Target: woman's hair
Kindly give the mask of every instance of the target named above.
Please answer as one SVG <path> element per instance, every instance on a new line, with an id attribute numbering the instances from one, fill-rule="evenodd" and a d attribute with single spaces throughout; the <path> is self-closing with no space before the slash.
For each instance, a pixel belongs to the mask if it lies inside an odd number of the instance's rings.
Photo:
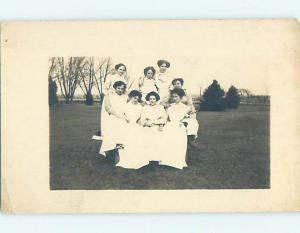
<path id="1" fill-rule="evenodd" d="M 161 65 L 165 63 L 168 69 L 170 67 L 170 63 L 168 61 L 164 60 L 158 60 L 157 64 L 159 68 L 160 66 L 161 68 Z"/>
<path id="2" fill-rule="evenodd" d="M 127 67 L 126 69 L 126 66 L 122 63 L 118 63 L 120 64 L 115 65 L 115 70 L 117 70 L 122 66 L 124 66 L 126 72 Z"/>
<path id="3" fill-rule="evenodd" d="M 156 72 L 154 67 L 150 66 L 149 66 L 145 68 L 144 71 L 144 75 L 146 76 L 148 71 L 151 70 L 153 73 L 153 77 L 155 75 L 155 71 Z"/>
<path id="4" fill-rule="evenodd" d="M 134 90 L 130 91 L 130 93 L 128 94 L 129 98 L 131 98 L 137 96 L 139 97 L 139 100 L 141 100 L 142 96 L 141 92 L 140 92 L 136 90 Z"/>
<path id="5" fill-rule="evenodd" d="M 126 88 L 126 84 L 122 81 L 117 81 L 113 84 L 113 88 L 115 89 L 120 86 L 124 85 L 125 90 Z"/>
<path id="6" fill-rule="evenodd" d="M 145 98 L 147 102 L 148 101 L 149 101 L 150 96 L 155 96 L 157 102 L 158 101 L 160 100 L 160 97 L 158 93 L 153 91 L 149 93 L 148 93 Z"/>
<path id="7" fill-rule="evenodd" d="M 185 91 L 183 89 L 179 88 L 174 88 L 176 89 L 171 90 L 171 95 L 173 94 L 177 94 L 181 99 L 183 96 L 186 96 Z"/>
<path id="8" fill-rule="evenodd" d="M 178 80 L 181 84 L 182 86 L 184 84 L 184 80 L 181 78 L 176 78 L 172 80 L 172 85 L 176 85 L 175 84 Z"/>

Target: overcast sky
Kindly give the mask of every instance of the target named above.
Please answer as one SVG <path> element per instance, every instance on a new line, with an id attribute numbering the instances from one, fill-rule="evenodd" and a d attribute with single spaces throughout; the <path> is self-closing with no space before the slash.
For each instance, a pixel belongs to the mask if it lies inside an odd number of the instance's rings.
<path id="1" fill-rule="evenodd" d="M 233 85 L 238 88 L 245 88 L 250 90 L 253 94 L 264 95 L 269 94 L 266 69 L 265 65 L 258 59 L 253 60 L 249 58 L 216 56 L 200 56 L 198 57 L 167 57 L 169 58 L 162 57 L 160 58 L 167 59 L 171 62 L 171 67 L 169 69 L 170 74 L 173 78 L 182 77 L 185 81 L 185 87 L 193 94 L 200 94 L 200 87 L 203 92 L 211 83 L 215 78 L 226 92 L 230 86 Z M 135 57 L 112 57 L 113 64 L 122 63 L 126 65 L 131 78 L 136 79 L 143 75 L 143 69 L 148 66 L 152 66 L 158 69 L 156 62 L 160 57 L 145 57 L 141 58 Z M 83 94 L 79 87 L 75 94 Z M 95 87 L 92 93 L 97 94 L 96 88 Z M 243 62 L 238 62 L 243 58 Z"/>

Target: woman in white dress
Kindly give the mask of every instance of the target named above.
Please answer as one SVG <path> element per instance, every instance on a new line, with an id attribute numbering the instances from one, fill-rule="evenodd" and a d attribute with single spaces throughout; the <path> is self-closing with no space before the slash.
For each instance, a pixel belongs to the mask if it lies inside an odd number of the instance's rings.
<path id="1" fill-rule="evenodd" d="M 143 135 L 145 143 L 144 154 L 145 158 L 149 161 L 161 161 L 160 156 L 164 149 L 163 144 L 161 140 L 163 136 L 163 132 L 162 131 L 163 127 L 166 123 L 167 119 L 167 115 L 165 110 L 163 106 L 158 103 L 160 97 L 158 93 L 154 92 L 149 92 L 146 96 L 147 105 L 143 107 L 141 115 L 141 124 L 143 128 Z"/>
<path id="2" fill-rule="evenodd" d="M 189 106 L 190 110 L 189 113 L 189 117 L 184 120 L 183 123 L 184 121 L 187 125 L 187 129 L 188 143 L 193 146 L 196 147 L 195 142 L 198 136 L 198 132 L 199 126 L 198 122 L 196 118 L 196 111 L 194 106 L 193 103 L 192 97 L 183 86 L 184 82 L 185 81 L 181 78 L 177 78 L 172 81 L 172 89 L 176 89 L 176 88 L 184 90 L 185 94 L 186 95 L 181 98 L 181 102 L 188 106 Z M 171 96 L 169 102 L 172 103 L 172 99 Z"/>
<path id="3" fill-rule="evenodd" d="M 114 92 L 114 90 L 113 86 L 116 81 L 122 81 L 127 85 L 129 81 L 128 76 L 127 78 L 126 71 L 127 69 L 125 65 L 121 63 L 120 63 L 116 65 L 115 66 L 115 71 L 114 73 L 107 76 L 105 81 L 104 84 L 104 94 L 106 95 L 110 92 Z"/>
<path id="4" fill-rule="evenodd" d="M 129 120 L 125 113 L 126 111 L 127 97 L 128 96 L 124 94 L 126 89 L 126 84 L 122 81 L 117 81 L 113 84 L 114 92 L 109 92 L 105 97 L 104 106 L 101 117 L 103 122 L 106 124 L 102 124 L 103 141 L 99 153 L 105 155 L 106 152 L 122 147 L 124 135 L 127 132 L 124 132 L 124 128 Z"/>
<path id="5" fill-rule="evenodd" d="M 158 92 L 162 101 L 164 101 L 169 95 L 169 91 L 171 84 L 171 82 L 172 80 L 168 71 L 169 66 L 170 68 L 170 64 L 168 61 L 164 60 L 159 60 L 157 63 L 159 69 L 156 76 L 156 84 L 158 88 Z"/>
<path id="6" fill-rule="evenodd" d="M 127 85 L 129 81 L 128 77 L 126 75 L 126 70 L 127 70 L 125 65 L 121 63 L 120 63 L 116 65 L 115 66 L 115 71 L 111 74 L 108 75 L 103 85 L 103 92 L 101 95 L 101 100 L 100 102 L 101 106 L 103 106 L 106 101 L 105 102 L 106 96 L 107 96 L 111 93 L 115 93 L 115 89 L 113 87 L 114 83 L 118 81 L 121 81 Z M 101 136 L 102 138 L 105 133 L 105 127 L 108 123 L 106 121 L 107 117 L 105 117 L 106 114 L 105 109 L 106 108 L 102 107 L 101 108 L 100 123 L 99 127 L 101 129 L 97 131 L 94 136 L 97 138 L 99 137 L 100 139 L 96 139 L 101 141 Z"/>
<path id="7" fill-rule="evenodd" d="M 147 94 L 154 91 L 154 92 L 158 92 L 158 89 L 156 84 L 155 75 L 155 71 L 154 67 L 150 66 L 144 69 L 144 76 L 139 79 L 139 88 L 142 94 L 142 100 L 145 101 L 145 98 Z"/>
<path id="8" fill-rule="evenodd" d="M 143 136 L 143 130 L 140 124 L 141 113 L 142 109 L 141 100 L 142 95 L 138 90 L 134 90 L 129 93 L 129 101 L 126 105 L 125 115 L 126 115 L 128 120 L 126 126 L 127 135 L 123 135 L 127 137 L 122 140 L 124 144 L 124 148 L 119 150 L 119 157 L 120 159 L 117 165 L 118 166 L 126 168 L 137 169 L 142 167 L 148 164 L 149 160 L 144 155 L 144 144 L 145 144 Z"/>
<path id="9" fill-rule="evenodd" d="M 185 96 L 185 92 L 181 89 L 175 89 L 171 91 L 171 97 L 173 102 L 167 110 L 168 117 L 168 121 L 163 130 L 164 133 L 163 142 L 165 146 L 165 150 L 163 151 L 168 151 L 161 154 L 161 164 L 171 166 L 180 169 L 187 167 L 186 160 L 185 162 L 186 157 L 187 143 L 186 128 L 183 122 L 184 122 L 188 115 L 190 108 L 186 105 L 181 102 L 182 98 Z"/>

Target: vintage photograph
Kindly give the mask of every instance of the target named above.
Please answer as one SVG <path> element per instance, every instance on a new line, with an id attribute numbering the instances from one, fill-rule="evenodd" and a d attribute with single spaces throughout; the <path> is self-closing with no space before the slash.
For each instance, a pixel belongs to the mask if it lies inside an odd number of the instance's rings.
<path id="1" fill-rule="evenodd" d="M 13 22 L 1 24 L 1 207 L 7 213 L 167 213 L 299 211 L 299 120 L 300 114 L 299 99 L 300 26 L 297 20 L 101 20 L 97 21 L 59 22 Z"/>
<path id="2" fill-rule="evenodd" d="M 192 58 L 176 57 L 170 58 L 156 57 L 125 57 L 121 58 L 109 56 L 105 57 L 49 57 L 48 87 L 49 91 L 50 125 L 50 190 L 97 190 L 132 189 L 136 190 L 205 189 L 270 189 L 270 97 L 264 80 L 249 81 L 251 75 L 242 75 L 250 71 L 237 66 L 237 74 L 233 77 L 227 77 L 227 68 L 209 71 L 211 75 L 203 76 L 197 71 L 205 69 L 205 61 L 197 57 Z M 256 71 L 264 73 L 264 69 Z"/>

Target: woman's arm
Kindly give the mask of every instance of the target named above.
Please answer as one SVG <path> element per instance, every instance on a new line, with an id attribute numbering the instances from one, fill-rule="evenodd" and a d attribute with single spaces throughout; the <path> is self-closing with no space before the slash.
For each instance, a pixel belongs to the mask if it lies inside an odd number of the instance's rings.
<path id="1" fill-rule="evenodd" d="M 112 108 L 110 100 L 110 98 L 109 94 L 107 94 L 104 99 L 104 105 L 105 109 L 109 115 L 115 115 L 115 113 Z"/>

